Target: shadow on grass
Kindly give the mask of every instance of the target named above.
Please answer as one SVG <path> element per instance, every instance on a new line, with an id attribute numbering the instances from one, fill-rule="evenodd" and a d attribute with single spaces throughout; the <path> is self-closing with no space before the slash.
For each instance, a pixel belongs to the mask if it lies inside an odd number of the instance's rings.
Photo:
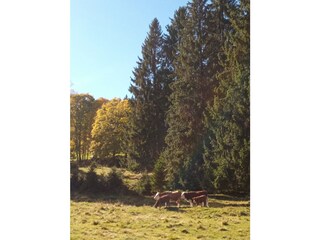
<path id="1" fill-rule="evenodd" d="M 249 201 L 250 199 L 250 197 L 248 196 L 236 196 L 224 194 L 208 194 L 208 197 L 211 199 L 223 200 L 232 201 Z"/>
<path id="2" fill-rule="evenodd" d="M 178 212 L 185 212 L 185 210 L 184 209 L 180 207 L 181 208 L 175 207 L 170 206 L 166 208 L 163 208 L 167 210 L 167 211 Z"/>
<path id="3" fill-rule="evenodd" d="M 71 200 L 75 202 L 96 202 L 105 203 L 118 204 L 136 206 L 153 206 L 155 202 L 155 201 L 152 196 L 140 196 L 136 194 L 132 194 L 128 195 L 120 194 L 117 195 L 113 194 L 99 194 L 79 193 L 72 193 L 71 196 Z"/>
<path id="4" fill-rule="evenodd" d="M 232 207 L 250 207 L 250 204 L 242 203 L 224 203 L 213 201 L 215 202 L 209 202 L 209 207 L 216 208 Z"/>
<path id="5" fill-rule="evenodd" d="M 135 194 L 126 194 L 128 195 L 120 194 L 117 195 L 113 194 L 100 194 L 78 193 L 71 193 L 71 200 L 75 202 L 94 202 L 107 203 L 125 205 L 138 206 L 148 206 L 153 207 L 155 203 L 153 196 L 142 196 Z M 236 207 L 248 207 L 251 205 L 247 203 L 236 203 L 240 200 L 233 199 L 233 200 L 228 199 L 228 201 L 233 201 L 229 203 L 224 203 L 219 201 L 216 197 L 211 197 L 210 195 L 209 200 L 209 207 L 212 208 Z M 190 203 L 182 201 L 180 207 L 174 206 L 170 206 L 164 209 L 171 211 L 177 211 L 184 212 L 186 208 L 190 208 Z M 175 203 L 170 203 L 173 204 Z"/>

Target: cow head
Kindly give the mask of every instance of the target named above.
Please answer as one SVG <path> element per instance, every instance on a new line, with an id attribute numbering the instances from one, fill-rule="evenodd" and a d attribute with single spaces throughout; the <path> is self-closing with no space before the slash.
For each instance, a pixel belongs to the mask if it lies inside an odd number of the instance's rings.
<path id="1" fill-rule="evenodd" d="M 155 196 L 154 197 L 155 200 L 158 200 L 160 197 L 160 192 L 157 192 Z"/>

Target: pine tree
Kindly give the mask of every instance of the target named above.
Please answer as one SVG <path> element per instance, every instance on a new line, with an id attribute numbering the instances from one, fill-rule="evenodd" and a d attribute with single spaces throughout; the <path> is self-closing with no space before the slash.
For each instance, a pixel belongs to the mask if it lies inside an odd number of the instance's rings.
<path id="1" fill-rule="evenodd" d="M 178 47 L 181 42 L 182 34 L 187 16 L 187 11 L 186 7 L 180 7 L 175 13 L 173 19 L 171 19 L 171 23 L 170 24 L 166 26 L 167 32 L 164 37 L 164 52 L 165 52 L 169 67 L 168 68 L 170 69 L 173 79 L 177 78 L 176 77 L 175 73 L 174 63 L 177 58 L 178 54 L 179 56 L 179 51 Z"/>
<path id="2" fill-rule="evenodd" d="M 210 127 L 208 127 L 208 122 L 210 122 L 212 116 L 208 118 L 208 110 L 213 103 L 213 100 L 218 97 L 215 90 L 220 84 L 219 74 L 225 70 L 223 65 L 225 60 L 224 47 L 227 40 L 227 35 L 233 31 L 230 20 L 230 16 L 228 14 L 228 10 L 231 6 L 235 5 L 235 1 L 231 0 L 212 0 L 210 5 L 211 13 L 209 28 L 209 41 L 214 44 L 212 54 L 209 58 L 209 63 L 212 67 L 212 73 L 211 80 L 213 84 L 211 90 L 213 93 L 213 98 L 212 98 L 204 112 L 205 131 L 202 154 L 203 162 L 202 170 L 203 174 L 202 183 L 203 188 L 207 189 L 211 192 L 214 188 L 214 169 L 217 167 L 212 156 L 212 147 L 211 145 L 212 137 L 210 133 Z"/>
<path id="3" fill-rule="evenodd" d="M 164 159 L 160 158 L 159 158 L 156 163 L 154 169 L 152 177 L 152 188 L 154 192 L 161 191 L 163 191 L 165 188 L 167 184 L 166 179 L 166 165 Z"/>
<path id="4" fill-rule="evenodd" d="M 250 24 L 249 1 L 240 1 L 239 4 L 232 4 L 228 5 L 228 18 L 230 19 L 232 30 L 224 33 L 227 39 L 223 49 L 223 59 L 221 63 L 224 70 L 216 74 L 219 81 L 219 85 L 215 90 L 215 97 L 214 102 L 209 109 L 209 113 L 206 119 L 206 122 L 210 132 L 210 143 L 206 145 L 205 158 L 205 162 L 211 165 L 212 169 L 211 176 L 213 175 L 214 184 L 216 189 L 223 190 L 242 191 L 249 192 L 250 188 L 250 96 L 249 82 L 250 70 Z"/>
<path id="5" fill-rule="evenodd" d="M 212 90 L 213 83 L 211 78 L 212 74 L 212 64 L 210 64 L 210 57 L 213 53 L 214 49 L 214 44 L 210 40 L 209 30 L 210 24 L 211 14 L 209 6 L 205 0 L 195 0 L 187 5 L 186 17 L 177 48 L 178 53 L 173 63 L 175 71 L 176 79 L 171 85 L 172 93 L 170 97 L 171 105 L 167 117 L 167 122 L 169 126 L 168 132 L 166 137 L 167 149 L 162 153 L 162 157 L 167 159 L 168 163 L 168 178 L 172 187 L 198 188 L 200 184 L 197 180 L 196 175 L 201 174 L 202 156 L 201 157 L 204 134 L 203 114 L 207 104 L 212 98 Z"/>
<path id="6" fill-rule="evenodd" d="M 169 104 L 168 100 L 170 77 L 166 59 L 163 48 L 163 38 L 160 25 L 157 19 L 154 19 L 151 24 L 149 33 L 142 47 L 142 58 L 137 62 L 138 66 L 134 69 L 132 83 L 129 90 L 133 95 L 130 101 L 132 112 L 130 119 L 130 128 L 128 134 L 128 156 L 130 160 L 139 164 L 140 169 L 149 170 L 153 168 L 155 162 L 164 146 L 164 139 L 166 131 L 165 120 L 165 115 Z"/>

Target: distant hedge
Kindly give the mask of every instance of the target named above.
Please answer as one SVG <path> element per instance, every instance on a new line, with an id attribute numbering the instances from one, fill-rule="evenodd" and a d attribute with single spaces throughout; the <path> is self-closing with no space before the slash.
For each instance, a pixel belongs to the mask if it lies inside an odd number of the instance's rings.
<path id="1" fill-rule="evenodd" d="M 94 170 L 95 169 L 94 165 L 91 166 L 89 172 L 85 173 L 81 171 L 79 171 L 78 167 L 71 165 L 71 171 L 70 186 L 71 192 L 92 193 L 96 193 L 115 194 L 124 193 L 129 191 L 127 186 L 124 183 L 123 179 L 123 175 L 116 168 L 112 168 L 111 172 L 105 176 L 101 176 L 97 174 Z"/>

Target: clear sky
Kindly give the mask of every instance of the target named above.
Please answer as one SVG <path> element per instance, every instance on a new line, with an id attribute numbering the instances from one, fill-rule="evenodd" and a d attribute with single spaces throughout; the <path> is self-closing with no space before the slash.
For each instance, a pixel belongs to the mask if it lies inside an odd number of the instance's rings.
<path id="1" fill-rule="evenodd" d="M 80 93 L 88 93 L 97 98 L 101 97 L 108 98 L 118 97 L 122 98 L 126 95 L 130 96 L 128 90 L 134 67 L 137 66 L 136 62 L 141 54 L 141 46 L 147 35 L 151 21 L 157 17 L 162 27 L 162 31 L 166 32 L 165 27 L 173 16 L 175 11 L 181 6 L 185 6 L 188 0 L 79 0 L 71 0 L 71 37 L 70 48 L 71 70 L 70 72 L 71 88 Z"/>

